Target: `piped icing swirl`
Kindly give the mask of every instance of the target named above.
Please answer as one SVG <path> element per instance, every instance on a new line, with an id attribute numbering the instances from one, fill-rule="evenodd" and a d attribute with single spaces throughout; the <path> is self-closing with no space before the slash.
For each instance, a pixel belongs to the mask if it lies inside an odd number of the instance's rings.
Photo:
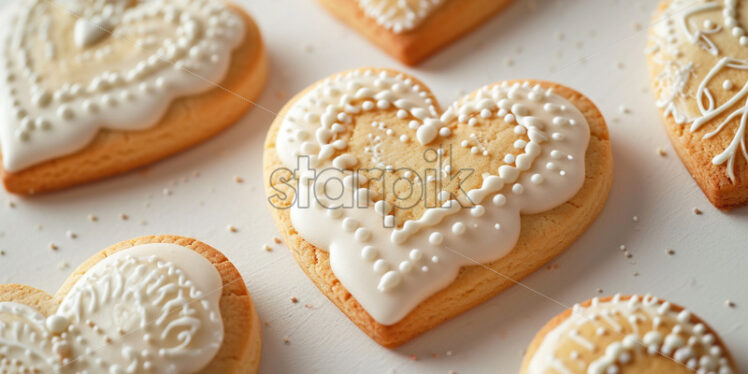
<path id="1" fill-rule="evenodd" d="M 654 83 L 658 107 L 677 124 L 685 126 L 686 130 L 698 135 L 703 142 L 716 144 L 723 150 L 712 157 L 713 165 L 724 165 L 725 173 L 731 181 L 736 182 L 736 171 L 740 158 L 748 163 L 748 150 L 746 143 L 748 119 L 748 36 L 743 26 L 746 14 L 746 5 L 737 0 L 672 0 L 667 4 L 660 16 L 652 22 L 648 54 L 653 65 Z"/>
<path id="2" fill-rule="evenodd" d="M 157 123 L 175 99 L 207 91 L 224 78 L 230 65 L 231 53 L 244 39 L 244 24 L 242 19 L 222 1 L 214 0 L 95 1 L 91 0 L 50 1 L 40 0 L 13 0 L 3 11 L 0 33 L 0 144 L 4 169 L 13 172 L 81 150 L 90 143 L 100 128 L 121 131 L 144 130 Z"/>
<path id="3" fill-rule="evenodd" d="M 213 265 L 204 257 L 190 249 L 173 244 L 156 243 L 137 246 L 117 252 L 99 262 L 81 276 L 64 298 L 55 314 L 48 317 L 29 306 L 12 302 L 0 302 L 0 371 L 72 373 L 84 372 L 131 373 L 190 373 L 197 372 L 211 361 L 222 344 L 224 329 L 219 307 L 222 285 L 221 276 Z"/>
<path id="4" fill-rule="evenodd" d="M 713 333 L 688 310 L 677 308 L 667 302 L 651 296 L 638 296 L 624 297 L 617 295 L 606 300 L 594 299 L 586 305 L 576 304 L 565 319 L 549 331 L 531 357 L 524 374 L 568 374 L 581 373 L 596 374 L 617 373 L 627 370 L 631 372 L 687 372 L 730 374 L 734 372 L 728 357 Z"/>
<path id="5" fill-rule="evenodd" d="M 569 200 L 583 185 L 585 173 L 585 153 L 590 135 L 588 121 L 572 103 L 548 89 L 528 83 L 500 84 L 484 87 L 441 113 L 427 90 L 411 79 L 394 72 L 362 69 L 334 76 L 313 87 L 294 104 L 283 119 L 275 143 L 278 156 L 289 169 L 300 168 L 296 174 L 299 181 L 296 199 L 289 211 L 293 226 L 306 241 L 330 253 L 330 265 L 336 277 L 377 322 L 388 325 L 398 322 L 426 298 L 451 283 L 462 266 L 485 263 L 502 258 L 514 247 L 520 233 L 520 213 L 531 214 L 549 210 Z M 366 168 L 378 168 L 392 178 L 429 187 L 452 179 L 473 164 L 491 164 L 484 175 L 472 175 L 467 184 L 471 186 L 463 195 L 447 188 L 435 192 L 434 206 L 423 209 L 405 209 L 392 201 L 391 196 L 360 171 Z M 467 165 L 440 163 L 432 176 L 425 170 L 409 170 L 430 144 L 435 155 L 465 157 Z M 394 147 L 413 149 L 410 161 L 394 158 L 387 152 Z M 495 143 L 506 137 L 517 137 L 509 151 L 499 151 Z M 394 120 L 401 124 L 397 130 L 388 127 Z"/>

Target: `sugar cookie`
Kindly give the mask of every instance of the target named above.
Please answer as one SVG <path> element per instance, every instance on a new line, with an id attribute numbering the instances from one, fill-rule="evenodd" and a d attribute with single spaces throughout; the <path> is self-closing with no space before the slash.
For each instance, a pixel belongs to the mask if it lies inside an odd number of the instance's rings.
<path id="1" fill-rule="evenodd" d="M 612 159 L 606 124 L 596 107 L 580 93 L 553 83 L 534 81 L 503 82 L 483 87 L 442 111 L 430 91 L 415 78 L 389 69 L 359 69 L 334 75 L 304 90 L 286 105 L 269 130 L 264 157 L 266 189 L 275 222 L 300 265 L 317 286 L 355 323 L 380 344 L 392 348 L 489 298 L 538 268 L 569 246 L 592 222 L 606 201 L 612 178 Z"/>
<path id="2" fill-rule="evenodd" d="M 727 349 L 714 331 L 703 321 L 686 309 L 651 296 L 616 296 L 600 299 L 596 298 L 575 306 L 552 319 L 537 335 L 527 351 L 520 374 L 590 374 L 621 373 L 666 374 L 710 373 L 729 374 L 738 372 Z"/>
<path id="3" fill-rule="evenodd" d="M 15 0 L 4 9 L 0 31 L 0 140 L 4 184 L 9 191 L 20 194 L 32 194 L 59 189 L 119 174 L 164 158 L 210 137 L 237 121 L 250 107 L 263 88 L 267 69 L 264 47 L 257 26 L 241 8 L 213 0 L 99 1 L 78 0 L 62 2 L 39 0 Z"/>
<path id="4" fill-rule="evenodd" d="M 13 284 L 0 285 L 0 371 L 22 372 L 99 373 L 151 372 L 194 373 L 237 373 L 258 372 L 261 339 L 259 319 L 240 275 L 226 257 L 211 247 L 193 239 L 174 236 L 149 236 L 118 243 L 91 257 L 73 273 L 54 296 L 28 286 Z"/>

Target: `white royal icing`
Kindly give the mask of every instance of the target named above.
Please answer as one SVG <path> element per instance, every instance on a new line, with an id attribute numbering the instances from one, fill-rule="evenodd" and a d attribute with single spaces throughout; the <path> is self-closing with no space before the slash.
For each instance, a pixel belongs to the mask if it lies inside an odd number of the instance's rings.
<path id="1" fill-rule="evenodd" d="M 159 0 L 143 1 L 115 0 L 107 1 L 85 0 L 52 1 L 42 0 L 15 0 L 2 11 L 0 30 L 0 142 L 4 168 L 12 173 L 42 162 L 78 151 L 88 145 L 100 128 L 123 131 L 143 130 L 156 124 L 174 99 L 206 91 L 222 80 L 228 70 L 232 51 L 244 38 L 244 24 L 240 17 L 219 0 Z M 69 66 L 86 63 L 82 72 Z M 45 69 L 44 74 L 34 69 L 42 63 Z M 69 31 L 59 29 L 70 23 Z M 122 55 L 117 58 L 112 57 L 115 52 Z"/>
<path id="2" fill-rule="evenodd" d="M 650 53 L 662 70 L 656 78 L 655 85 L 662 90 L 656 104 L 679 125 L 690 124 L 689 132 L 704 132 L 701 138 L 707 141 L 723 131 L 733 132 L 733 138 L 723 151 L 712 158 L 714 165 L 725 165 L 726 173 L 731 180 L 735 182 L 735 162 L 741 154 L 748 162 L 748 150 L 746 146 L 746 128 L 748 124 L 748 82 L 717 81 L 719 89 L 734 93 L 725 103 L 717 103 L 710 87 L 719 74 L 730 71 L 748 71 L 748 37 L 740 21 L 742 8 L 737 0 L 673 0 L 660 18 L 653 22 Z M 698 84 L 695 90 L 688 90 L 695 75 L 696 64 L 682 49 L 684 45 L 695 45 L 702 51 L 711 68 Z M 687 104 L 694 99 L 698 108 L 697 113 L 690 110 Z M 703 126 L 713 121 L 719 124 L 706 130 Z M 730 37 L 722 39 L 723 43 L 718 43 L 714 40 L 725 34 Z M 725 54 L 728 50 L 737 51 L 736 55 Z"/>
<path id="3" fill-rule="evenodd" d="M 366 15 L 374 20 L 382 26 L 398 34 L 413 30 L 417 27 L 435 10 L 443 4 L 446 0 L 357 0 L 359 5 Z"/>
<path id="4" fill-rule="evenodd" d="M 142 245 L 120 251 L 97 263 L 78 280 L 62 301 L 56 313 L 48 318 L 29 306 L 11 302 L 0 302 L 0 372 L 13 372 L 76 373 L 80 372 L 97 373 L 192 373 L 200 370 L 212 360 L 222 343 L 224 329 L 219 307 L 222 285 L 220 274 L 208 260 L 190 249 L 175 244 L 156 243 Z"/>
<path id="5" fill-rule="evenodd" d="M 730 363 L 715 338 L 703 324 L 693 321 L 691 313 L 687 310 L 677 311 L 673 309 L 670 303 L 651 296 L 633 296 L 629 299 L 624 299 L 617 295 L 609 301 L 600 301 L 594 298 L 590 306 L 575 305 L 570 316 L 548 333 L 532 357 L 528 367 L 527 374 L 543 374 L 551 372 L 564 373 L 584 372 L 590 374 L 618 373 L 629 363 L 639 355 L 660 355 L 671 359 L 697 373 L 733 374 Z M 601 346 L 578 332 L 584 326 L 595 328 L 597 334 L 613 334 L 620 335 L 621 339 L 606 346 Z M 570 339 L 577 347 L 569 357 L 559 357 L 556 352 Z M 580 358 L 592 356 L 598 358 L 588 363 Z M 663 333 L 663 326 L 671 327 L 669 331 Z"/>
<path id="6" fill-rule="evenodd" d="M 277 153 L 287 167 L 296 168 L 298 155 L 301 163 L 308 159 L 314 169 L 338 168 L 319 173 L 315 183 L 309 184 L 307 175 L 302 175 L 297 196 L 310 196 L 310 189 L 331 188 L 325 182 L 339 177 L 345 184 L 338 200 L 311 198 L 309 209 L 294 202 L 290 212 L 293 226 L 305 240 L 330 253 L 330 263 L 335 276 L 377 322 L 388 325 L 396 323 L 423 300 L 453 282 L 461 266 L 491 262 L 504 256 L 515 246 L 520 230 L 520 213 L 531 214 L 549 210 L 569 200 L 583 185 L 585 173 L 584 158 L 590 135 L 587 119 L 570 102 L 548 90 L 528 84 L 498 85 L 485 87 L 472 96 L 452 105 L 440 116 L 424 88 L 402 76 L 386 72 L 376 73 L 369 70 L 357 70 L 328 79 L 312 89 L 293 106 L 282 123 L 276 141 Z M 359 112 L 391 110 L 413 130 L 409 133 L 397 134 L 382 123 L 371 124 L 377 133 L 395 137 L 405 144 L 414 138 L 423 146 L 437 139 L 453 137 L 448 124 L 474 125 L 476 117 L 485 118 L 500 116 L 514 127 L 515 133 L 528 135 L 529 141 L 520 139 L 513 144 L 520 154 L 492 155 L 482 145 L 480 127 L 475 127 L 474 136 L 454 145 L 467 148 L 475 156 L 503 159 L 507 162 L 493 175 L 485 174 L 480 187 L 466 192 L 472 204 L 469 209 L 461 209 L 459 204 L 442 194 L 443 207 L 426 209 L 421 218 L 408 221 L 396 228 L 387 228 L 382 222 L 394 222 L 390 204 L 370 196 L 363 180 L 354 180 L 351 171 L 359 162 L 358 157 L 369 157 L 382 168 L 394 168 L 374 143 L 381 135 L 369 134 L 372 145 L 365 154 L 349 153 L 347 141 L 337 137 Z M 435 178 L 448 178 L 460 165 L 446 165 Z M 355 200 L 356 208 L 328 209 L 321 207 L 320 201 L 328 207 Z M 408 170 L 406 178 L 419 179 Z M 423 151 L 414 146 L 414 154 Z"/>

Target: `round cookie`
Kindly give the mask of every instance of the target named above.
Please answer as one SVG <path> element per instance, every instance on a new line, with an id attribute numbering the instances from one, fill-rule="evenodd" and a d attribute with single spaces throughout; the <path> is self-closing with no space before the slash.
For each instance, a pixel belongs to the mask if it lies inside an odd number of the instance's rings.
<path id="1" fill-rule="evenodd" d="M 41 0 L 15 2 L 6 7 L 2 31 L 5 36 L 0 44 L 0 77 L 5 80 L 0 98 L 0 140 L 2 151 L 2 178 L 7 191 L 19 194 L 32 194 L 61 189 L 123 173 L 167 157 L 209 138 L 239 120 L 261 93 L 268 72 L 265 49 L 257 24 L 240 7 L 219 1 L 192 0 L 135 2 L 123 1 L 89 4 L 74 0 L 63 5 Z M 28 31 L 25 24 L 39 24 L 39 32 Z M 19 46 L 19 39 L 28 41 Z"/>
<path id="2" fill-rule="evenodd" d="M 665 0 L 660 3 L 651 25 L 647 58 L 657 106 L 661 112 L 666 131 L 676 151 L 686 167 L 712 204 L 721 209 L 727 209 L 748 203 L 748 152 L 746 145 L 748 126 L 745 116 L 748 94 L 748 39 L 743 28 L 748 20 L 748 6 L 739 1 Z"/>
<path id="3" fill-rule="evenodd" d="M 717 334 L 701 319 L 682 307 L 651 296 L 617 296 L 593 299 L 577 305 L 553 318 L 538 333 L 527 350 L 520 374 L 581 373 L 640 373 L 645 374 L 702 372 L 728 374 L 737 372 L 733 359 Z"/>
<path id="4" fill-rule="evenodd" d="M 493 84 L 478 90 L 442 111 L 426 86 L 410 75 L 387 69 L 359 69 L 334 75 L 302 91 L 285 106 L 269 130 L 264 157 L 266 188 L 274 220 L 300 266 L 321 291 L 360 328 L 383 346 L 395 347 L 496 295 L 562 252 L 590 225 L 605 203 L 612 179 L 612 156 L 605 121 L 593 103 L 577 92 L 554 83 L 535 81 L 516 81 Z M 392 196 L 406 191 L 397 183 L 385 185 L 382 181 L 399 181 L 404 177 L 415 185 L 410 198 L 398 200 Z M 334 190 L 344 185 L 340 208 L 330 204 L 327 189 Z M 425 160 L 440 155 L 439 162 Z M 433 188 L 437 180 L 441 190 Z"/>
<path id="5" fill-rule="evenodd" d="M 28 286 L 10 284 L 0 285 L 0 345 L 0 369 L 11 367 L 65 372 L 96 371 L 102 366 L 115 373 L 117 369 L 139 372 L 216 373 L 256 373 L 259 365 L 261 346 L 260 322 L 248 292 L 237 270 L 224 255 L 206 244 L 190 238 L 163 235 L 138 238 L 113 245 L 93 256 L 76 269 L 54 296 Z"/>
<path id="6" fill-rule="evenodd" d="M 416 65 L 463 35 L 474 29 L 510 4 L 513 0 L 346 0 L 318 0 L 318 2 L 339 19 L 356 30 L 380 48 L 407 65 Z"/>

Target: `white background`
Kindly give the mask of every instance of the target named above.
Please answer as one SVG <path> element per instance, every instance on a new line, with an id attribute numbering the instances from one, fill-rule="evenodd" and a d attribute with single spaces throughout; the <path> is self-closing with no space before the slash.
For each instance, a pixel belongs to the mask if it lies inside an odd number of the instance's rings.
<path id="1" fill-rule="evenodd" d="M 261 373 L 333 372 L 400 373 L 444 373 L 517 372 L 526 345 L 548 319 L 574 303 L 596 296 L 598 287 L 606 293 L 652 293 L 688 307 L 711 323 L 737 355 L 741 370 L 748 370 L 748 357 L 742 354 L 748 346 L 748 277 L 748 208 L 725 213 L 711 207 L 671 149 L 652 99 L 645 64 L 646 26 L 657 1 L 601 0 L 519 0 L 482 27 L 414 70 L 403 67 L 327 14 L 312 0 L 242 0 L 262 28 L 269 51 L 271 70 L 268 85 L 259 103 L 267 109 L 254 108 L 239 124 L 202 145 L 146 169 L 100 183 L 27 200 L 0 192 L 0 272 L 0 282 L 26 283 L 53 293 L 75 266 L 105 246 L 140 235 L 168 233 L 197 237 L 224 252 L 241 271 L 264 322 Z M 584 236 L 553 262 L 553 270 L 542 269 L 523 281 L 536 292 L 520 287 L 512 288 L 471 311 L 440 326 L 396 350 L 383 349 L 356 328 L 307 280 L 286 248 L 272 242 L 277 232 L 268 212 L 262 186 L 262 148 L 266 129 L 287 98 L 315 81 L 337 71 L 364 66 L 382 66 L 403 69 L 426 81 L 444 104 L 487 83 L 514 78 L 536 78 L 552 80 L 574 87 L 594 100 L 608 119 L 615 160 L 615 180 L 606 208 Z M 634 256 L 629 259 L 618 249 L 623 243 Z M 666 149 L 667 157 L 658 156 L 656 148 Z M 705 212 L 699 217 L 692 213 L 694 206 Z M 68 229 L 79 236 L 74 240 L 65 235 Z M 737 303 L 735 309 L 725 306 L 728 299 Z M 237 226 L 238 233 L 228 232 L 227 225 Z M 89 222 L 89 213 L 98 216 L 98 222 Z M 265 243 L 274 247 L 271 253 L 262 249 Z M 667 255 L 666 248 L 675 249 L 675 255 Z M 60 247 L 50 251 L 51 241 Z M 246 182 L 234 182 L 237 175 Z"/>

